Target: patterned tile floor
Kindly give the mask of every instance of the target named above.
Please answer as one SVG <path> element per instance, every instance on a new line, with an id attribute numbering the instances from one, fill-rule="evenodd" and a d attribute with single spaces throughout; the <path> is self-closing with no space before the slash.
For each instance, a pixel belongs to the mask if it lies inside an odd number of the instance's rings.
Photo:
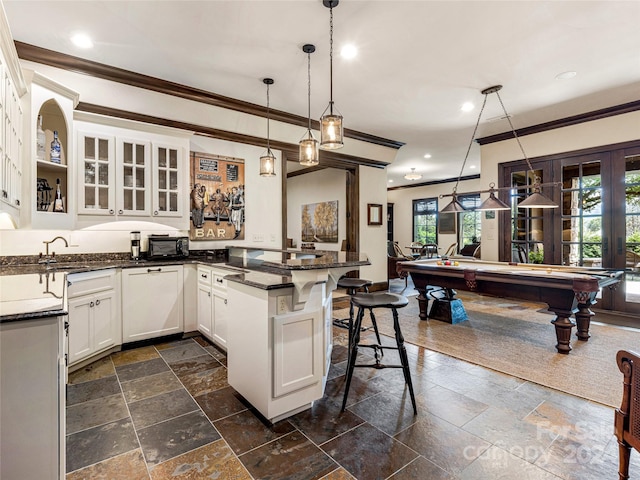
<path id="1" fill-rule="evenodd" d="M 227 383 L 225 355 L 200 337 L 118 352 L 70 375 L 67 403 L 67 480 L 218 479 L 321 480 L 515 479 L 590 479 L 617 478 L 617 444 L 613 435 L 613 409 L 411 345 L 407 345 L 418 406 L 418 415 L 414 417 L 401 370 L 356 369 L 345 413 L 340 413 L 346 365 L 346 330 L 335 327 L 332 366 L 324 397 L 308 410 L 273 425 L 266 424 Z M 633 452 L 631 471 L 640 471 L 640 463 Z M 386 350 L 385 361 L 392 362 L 395 352 Z"/>

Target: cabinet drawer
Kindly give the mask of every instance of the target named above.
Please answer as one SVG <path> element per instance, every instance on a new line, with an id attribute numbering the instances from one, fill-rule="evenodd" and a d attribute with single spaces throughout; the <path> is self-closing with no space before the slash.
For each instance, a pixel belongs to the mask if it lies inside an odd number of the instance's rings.
<path id="1" fill-rule="evenodd" d="M 207 267 L 199 266 L 198 265 L 197 271 L 197 275 L 199 284 L 204 285 L 209 285 L 209 287 L 212 283 L 212 277 L 213 275 L 211 269 Z"/>
<path id="2" fill-rule="evenodd" d="M 68 285 L 68 298 L 74 298 L 83 295 L 99 292 L 110 289 L 115 289 L 116 285 L 116 274 L 115 269 L 104 270 L 71 274 L 67 275 Z"/>
<path id="3" fill-rule="evenodd" d="M 224 277 L 227 273 L 212 271 L 212 285 L 213 289 L 221 293 L 225 293 L 227 289 L 227 282 Z"/>

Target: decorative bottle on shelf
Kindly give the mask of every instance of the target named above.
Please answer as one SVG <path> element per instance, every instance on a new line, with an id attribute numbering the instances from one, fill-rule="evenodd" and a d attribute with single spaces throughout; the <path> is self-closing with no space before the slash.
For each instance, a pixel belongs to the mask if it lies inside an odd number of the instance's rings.
<path id="1" fill-rule="evenodd" d="M 53 209 L 54 212 L 65 212 L 64 207 L 60 186 L 60 178 L 56 179 L 56 191 Z"/>
<path id="2" fill-rule="evenodd" d="M 50 158 L 51 162 L 59 164 L 61 163 L 61 145 L 58 139 L 58 132 L 54 130 L 54 137 L 51 143 Z"/>
<path id="3" fill-rule="evenodd" d="M 46 152 L 46 148 L 45 146 L 46 142 L 45 137 L 46 139 L 45 133 L 42 126 L 42 115 L 38 115 L 38 119 L 36 135 L 36 157 L 44 161 Z"/>

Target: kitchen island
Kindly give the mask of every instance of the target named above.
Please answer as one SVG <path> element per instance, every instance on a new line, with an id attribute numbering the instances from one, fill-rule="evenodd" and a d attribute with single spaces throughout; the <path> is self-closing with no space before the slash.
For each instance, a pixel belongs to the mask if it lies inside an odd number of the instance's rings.
<path id="1" fill-rule="evenodd" d="M 229 265 L 250 270 L 245 273 L 226 276 L 228 305 L 231 314 L 228 326 L 228 382 L 268 420 L 275 422 L 310 407 L 313 402 L 323 396 L 331 359 L 332 345 L 332 294 L 339 278 L 347 272 L 369 263 L 365 255 L 346 252 L 292 251 L 229 247 Z"/>

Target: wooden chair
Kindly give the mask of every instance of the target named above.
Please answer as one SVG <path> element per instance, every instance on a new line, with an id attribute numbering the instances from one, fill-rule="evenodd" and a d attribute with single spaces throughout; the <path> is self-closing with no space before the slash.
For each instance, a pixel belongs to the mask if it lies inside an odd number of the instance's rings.
<path id="1" fill-rule="evenodd" d="M 397 263 L 403 261 L 409 261 L 414 259 L 408 256 L 403 253 L 399 245 L 395 242 L 388 241 L 388 279 L 403 278 L 405 279 L 405 286 L 409 285 L 408 284 L 408 273 L 404 272 L 398 273 L 397 270 Z"/>
<path id="2" fill-rule="evenodd" d="M 442 256 L 443 257 L 450 257 L 456 254 L 457 252 L 458 243 L 456 242 L 449 246 Z"/>
<path id="3" fill-rule="evenodd" d="M 616 409 L 614 417 L 614 433 L 618 440 L 619 450 L 619 480 L 628 480 L 628 476 L 631 447 L 640 452 L 640 371 L 640 357 L 637 353 L 621 350 L 617 354 L 616 359 L 618 366 L 624 377 L 622 402 L 620 408 Z M 635 367 L 635 363 L 639 364 L 637 370 Z"/>

